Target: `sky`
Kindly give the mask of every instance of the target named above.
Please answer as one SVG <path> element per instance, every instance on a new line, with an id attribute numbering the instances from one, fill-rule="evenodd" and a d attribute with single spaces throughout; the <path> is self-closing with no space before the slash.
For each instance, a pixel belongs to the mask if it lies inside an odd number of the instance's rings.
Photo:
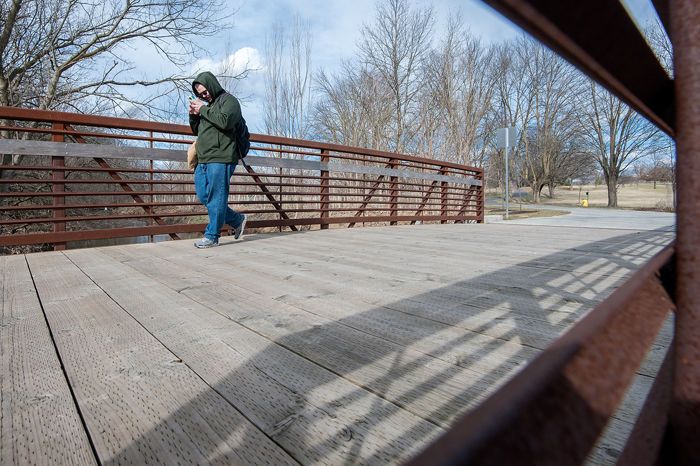
<path id="1" fill-rule="evenodd" d="M 201 44 L 207 51 L 207 56 L 202 56 L 193 66 L 193 74 L 198 70 L 210 70 L 214 72 L 218 63 L 233 59 L 237 65 L 247 64 L 259 71 L 252 72 L 232 89 L 241 99 L 243 113 L 252 132 L 264 132 L 264 54 L 266 38 L 273 24 L 278 23 L 289 29 L 295 16 L 309 22 L 312 36 L 312 67 L 317 70 L 322 69 L 331 74 L 340 68 L 342 62 L 351 59 L 355 55 L 363 24 L 373 24 L 375 14 L 376 0 L 227 0 L 234 14 L 229 28 L 224 28 L 216 38 L 210 38 Z M 471 33 L 485 42 L 499 42 L 517 37 L 523 31 L 480 0 L 409 0 L 412 9 L 422 9 L 432 4 L 435 17 L 435 37 L 439 38 L 446 25 L 447 17 L 459 11 Z M 656 17 L 650 0 L 623 0 L 622 2 L 639 25 Z"/>

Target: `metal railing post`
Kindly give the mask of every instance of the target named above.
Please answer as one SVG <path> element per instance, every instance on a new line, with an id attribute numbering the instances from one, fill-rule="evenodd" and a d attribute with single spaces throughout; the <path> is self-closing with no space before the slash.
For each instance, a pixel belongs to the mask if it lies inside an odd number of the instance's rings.
<path id="1" fill-rule="evenodd" d="M 472 197 L 471 195 L 473 209 L 476 211 L 478 219 L 477 218 L 477 223 L 484 223 L 484 191 L 483 186 L 476 186 L 472 191 Z"/>
<path id="2" fill-rule="evenodd" d="M 395 218 L 398 216 L 398 177 L 392 175 L 390 178 L 390 217 Z M 391 169 L 397 169 L 398 165 L 398 161 L 395 159 L 391 159 L 390 163 Z M 394 220 L 390 221 L 390 225 L 397 225 L 399 221 Z"/>
<path id="3" fill-rule="evenodd" d="M 146 212 L 153 215 L 153 207 L 154 197 L 153 193 L 154 189 L 153 178 L 154 180 L 153 174 L 154 164 L 152 158 L 149 162 L 149 184 L 150 200 L 151 206 L 149 206 Z M 153 146 L 153 131 L 150 131 L 150 137 L 149 146 L 152 150 Z M 153 217 L 149 217 L 149 226 L 153 226 L 154 222 Z M 149 235 L 149 242 L 154 242 L 154 235 Z"/>
<path id="4" fill-rule="evenodd" d="M 676 295 L 677 312 L 675 322 L 675 354 L 673 398 L 671 412 L 671 428 L 674 439 L 674 449 L 680 464 L 700 464 L 700 443 L 697 436 L 700 431 L 700 319 L 700 292 L 697 287 L 700 274 L 700 258 L 698 254 L 698 240 L 700 233 L 700 162 L 698 155 L 700 144 L 700 113 L 697 108 L 700 103 L 700 45 L 697 39 L 700 34 L 700 4 L 695 0 L 671 0 L 671 37 L 673 42 L 676 106 L 675 123 L 677 150 L 677 177 L 678 181 Z"/>
<path id="5" fill-rule="evenodd" d="M 320 211 L 320 229 L 328 229 L 329 225 L 327 221 L 329 217 L 329 205 L 330 207 L 329 198 L 330 189 L 329 171 L 325 170 L 320 170 L 320 201 L 319 205 Z M 321 163 L 327 163 L 329 160 L 328 151 L 325 149 L 321 149 L 321 158 L 320 156 Z"/>
<path id="6" fill-rule="evenodd" d="M 448 209 L 448 202 L 447 191 L 448 183 L 443 181 L 441 184 L 441 189 L 440 193 L 441 201 L 441 208 L 440 210 L 441 214 L 441 218 L 440 223 L 443 224 L 447 223 Z M 440 175 L 446 175 L 446 171 L 443 167 L 439 172 Z"/>
<path id="7" fill-rule="evenodd" d="M 60 182 L 65 179 L 65 171 L 56 169 L 65 167 L 65 157 L 61 156 L 52 156 L 52 176 L 51 191 L 56 194 L 52 198 L 52 203 L 53 233 L 60 233 L 66 231 L 65 214 L 65 196 L 60 194 L 65 192 L 65 183 Z M 60 133 L 53 133 L 51 137 L 52 142 L 65 142 L 64 135 Z M 65 130 L 65 125 L 58 122 L 52 122 L 52 130 Z M 54 244 L 54 250 L 66 250 L 66 242 L 58 242 Z"/>

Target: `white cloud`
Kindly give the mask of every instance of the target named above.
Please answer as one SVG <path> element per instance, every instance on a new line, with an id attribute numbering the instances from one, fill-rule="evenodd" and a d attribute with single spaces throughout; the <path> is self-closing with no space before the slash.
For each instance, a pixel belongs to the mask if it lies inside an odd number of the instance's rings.
<path id="1" fill-rule="evenodd" d="M 225 74 L 232 75 L 237 75 L 247 70 L 258 70 L 263 68 L 263 60 L 261 54 L 256 48 L 250 47 L 244 47 L 229 55 L 220 60 L 216 61 L 210 58 L 201 59 L 195 62 L 192 68 L 192 76 L 204 71 L 210 71 L 218 76 Z"/>

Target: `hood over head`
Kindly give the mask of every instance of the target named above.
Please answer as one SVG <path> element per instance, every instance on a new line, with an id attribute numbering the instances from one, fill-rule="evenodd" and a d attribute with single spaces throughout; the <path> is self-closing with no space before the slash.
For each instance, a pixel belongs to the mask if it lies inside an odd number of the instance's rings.
<path id="1" fill-rule="evenodd" d="M 216 99 L 219 95 L 225 91 L 218 81 L 216 77 L 209 71 L 205 71 L 197 75 L 192 84 L 193 93 L 194 91 L 196 96 L 197 94 L 195 84 L 199 83 L 203 85 L 207 90 L 212 97 L 212 100 Z"/>

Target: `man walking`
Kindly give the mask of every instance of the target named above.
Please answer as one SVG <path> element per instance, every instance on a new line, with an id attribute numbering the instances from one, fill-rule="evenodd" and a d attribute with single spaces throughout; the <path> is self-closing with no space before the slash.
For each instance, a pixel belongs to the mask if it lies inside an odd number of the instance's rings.
<path id="1" fill-rule="evenodd" d="M 195 187 L 198 198 L 207 209 L 209 220 L 203 238 L 194 243 L 197 248 L 206 248 L 218 246 L 221 229 L 225 223 L 234 228 L 234 238 L 238 239 L 243 233 L 247 219 L 245 215 L 233 211 L 228 205 L 230 179 L 238 162 L 238 154 L 236 146 L 235 130 L 242 121 L 241 110 L 238 100 L 223 89 L 214 75 L 208 71 L 199 74 L 191 85 L 197 99 L 190 100 L 189 113 L 189 122 L 193 132 L 197 136 L 196 147 L 198 163 L 195 169 Z"/>

